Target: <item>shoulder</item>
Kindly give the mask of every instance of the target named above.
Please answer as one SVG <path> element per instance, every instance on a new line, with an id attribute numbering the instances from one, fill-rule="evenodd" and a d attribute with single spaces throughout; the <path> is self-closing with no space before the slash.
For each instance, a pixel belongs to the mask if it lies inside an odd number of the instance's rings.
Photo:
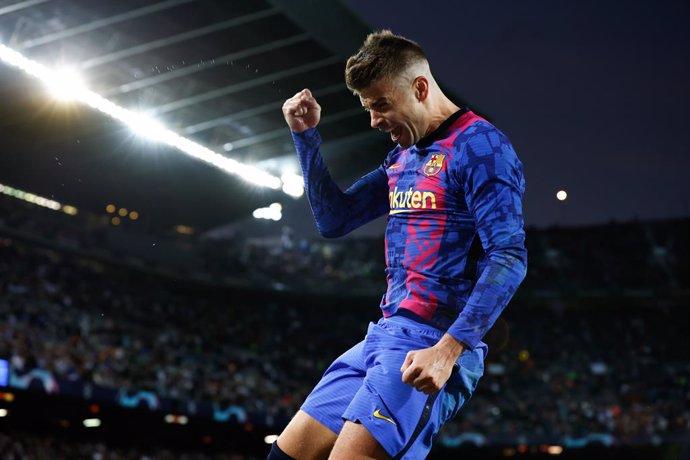
<path id="1" fill-rule="evenodd" d="M 460 133 L 458 135 L 455 142 L 456 148 L 463 149 L 469 148 L 483 150 L 491 149 L 505 144 L 510 144 L 510 142 L 505 134 L 492 124 L 485 120 L 480 119 L 469 126 Z"/>
<path id="2" fill-rule="evenodd" d="M 462 184 L 477 184 L 487 180 L 499 179 L 505 182 L 513 184 L 520 189 L 524 189 L 524 181 L 522 165 L 510 141 L 506 135 L 492 124 L 482 119 L 474 123 L 458 135 L 454 144 L 457 154 L 455 165 L 457 177 Z"/>
<path id="3" fill-rule="evenodd" d="M 519 161 L 511 143 L 507 136 L 500 130 L 486 120 L 481 119 L 468 127 L 459 134 L 454 142 L 454 146 L 460 155 L 458 159 L 463 165 L 471 164 L 478 161 L 484 161 L 489 157 L 498 162 L 502 162 L 506 161 L 510 163 Z"/>
<path id="4" fill-rule="evenodd" d="M 483 119 L 479 118 L 470 124 L 451 131 L 442 146 L 442 153 L 448 153 L 455 168 L 463 168 L 475 158 L 495 154 L 497 149 L 502 145 L 509 142 L 506 136 L 494 126 Z"/>

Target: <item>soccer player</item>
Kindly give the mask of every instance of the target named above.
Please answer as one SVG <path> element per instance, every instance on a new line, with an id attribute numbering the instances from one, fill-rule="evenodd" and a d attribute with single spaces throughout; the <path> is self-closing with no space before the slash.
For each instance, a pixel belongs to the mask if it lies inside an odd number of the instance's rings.
<path id="1" fill-rule="evenodd" d="M 520 161 L 505 134 L 465 107 L 459 107 L 443 94 L 431 73 L 425 53 L 416 43 L 385 30 L 368 35 L 361 49 L 346 62 L 346 83 L 370 114 L 372 128 L 389 134 L 395 146 L 380 166 L 342 192 L 332 180 L 320 154 L 321 139 L 316 129 L 322 109 L 307 88 L 285 102 L 282 111 L 290 128 L 302 168 L 306 191 L 319 232 L 326 237 L 339 237 L 381 215 L 389 214 L 385 238 L 387 291 L 381 302 L 382 319 L 369 325 L 366 338 L 334 361 L 272 448 L 267 459 L 425 459 L 441 426 L 455 415 L 472 394 L 483 372 L 487 346 L 482 340 L 516 290 L 527 271 L 521 200 L 525 185 Z M 473 244 L 482 244 L 478 251 L 470 251 Z"/>

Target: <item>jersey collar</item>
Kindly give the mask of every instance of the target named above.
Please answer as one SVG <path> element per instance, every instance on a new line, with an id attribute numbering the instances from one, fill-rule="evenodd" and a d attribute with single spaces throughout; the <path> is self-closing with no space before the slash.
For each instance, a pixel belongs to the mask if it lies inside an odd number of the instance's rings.
<path id="1" fill-rule="evenodd" d="M 460 117 L 470 111 L 469 107 L 465 106 L 459 110 L 454 113 L 449 117 L 436 129 L 431 133 L 418 141 L 415 145 L 418 149 L 423 149 L 430 146 L 432 143 L 441 138 L 445 131 Z"/>

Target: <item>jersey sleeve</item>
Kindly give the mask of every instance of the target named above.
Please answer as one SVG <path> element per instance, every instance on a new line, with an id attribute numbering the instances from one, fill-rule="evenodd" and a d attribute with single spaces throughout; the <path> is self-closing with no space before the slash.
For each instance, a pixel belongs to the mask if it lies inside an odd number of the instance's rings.
<path id="1" fill-rule="evenodd" d="M 474 348 L 494 323 L 513 295 L 526 274 L 527 256 L 522 208 L 522 197 L 525 187 L 521 163 L 507 138 L 495 128 L 473 134 L 465 143 L 457 172 L 469 210 L 475 220 L 477 233 L 481 241 L 486 257 L 484 266 L 465 306 L 457 319 L 448 330 L 449 334 L 470 348 Z"/>
<path id="2" fill-rule="evenodd" d="M 324 162 L 320 151 L 321 139 L 317 130 L 313 128 L 300 133 L 292 133 L 303 175 L 305 190 L 319 233 L 325 237 L 332 238 L 344 235 L 389 211 L 388 194 L 388 181 L 385 169 L 385 163 L 358 180 L 343 192 L 333 180 Z"/>

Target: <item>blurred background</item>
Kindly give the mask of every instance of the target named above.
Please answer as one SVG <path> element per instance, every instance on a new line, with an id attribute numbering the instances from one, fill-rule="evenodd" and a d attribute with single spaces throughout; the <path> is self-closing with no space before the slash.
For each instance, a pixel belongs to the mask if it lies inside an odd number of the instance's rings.
<path id="1" fill-rule="evenodd" d="M 368 322 L 379 318 L 378 304 L 385 287 L 383 236 L 386 220 L 380 218 L 340 240 L 323 240 L 315 230 L 290 136 L 280 111 L 283 101 L 307 86 L 322 105 L 322 152 L 333 176 L 344 187 L 380 164 L 392 146 L 387 136 L 370 129 L 368 116 L 343 83 L 344 64 L 370 31 L 386 28 L 417 41 L 427 52 L 434 75 L 450 98 L 487 118 L 509 136 L 524 165 L 527 185 L 524 203 L 529 261 L 527 278 L 486 339 L 490 346 L 486 372 L 474 396 L 438 436 L 429 459 L 573 458 L 690 459 L 690 204 L 688 107 L 690 103 L 690 4 L 682 1 L 579 2 L 527 1 L 456 2 L 268 0 L 120 0 L 112 3 L 81 0 L 0 0 L 0 459 L 261 459 L 333 358 L 363 338 Z"/>

